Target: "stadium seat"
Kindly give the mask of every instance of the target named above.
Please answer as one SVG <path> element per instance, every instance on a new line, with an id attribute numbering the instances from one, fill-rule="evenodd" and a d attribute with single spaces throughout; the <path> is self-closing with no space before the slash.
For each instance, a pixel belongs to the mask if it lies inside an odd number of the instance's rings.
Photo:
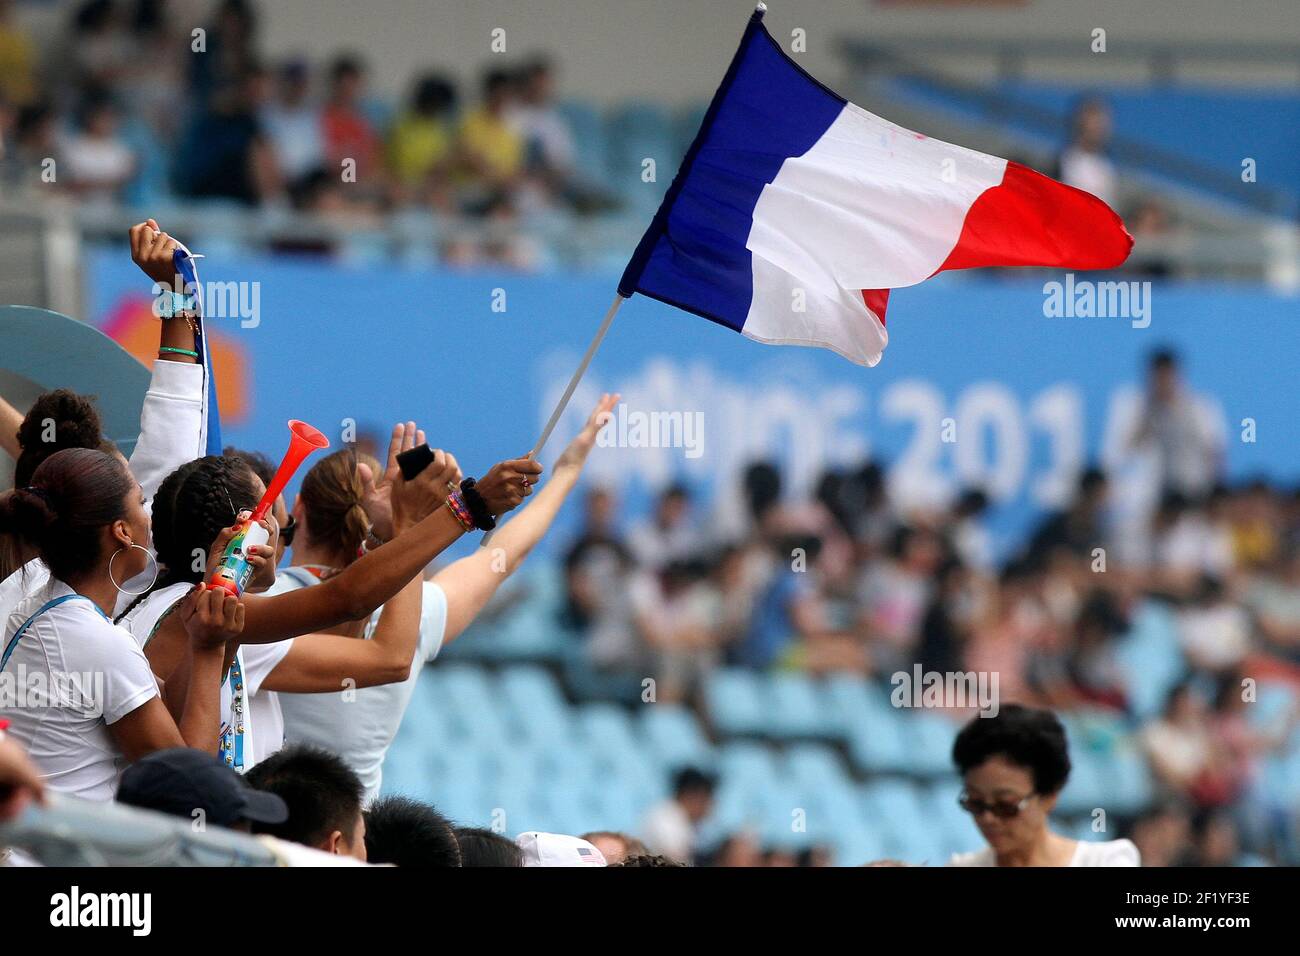
<path id="1" fill-rule="evenodd" d="M 640 719 L 641 738 L 649 752 L 666 767 L 677 768 L 688 765 L 710 766 L 712 762 L 712 749 L 700 728 L 693 713 L 681 705 L 657 703 L 645 706 Z"/>
<path id="2" fill-rule="evenodd" d="M 766 728 L 768 733 L 778 738 L 828 737 L 835 733 L 836 723 L 830 707 L 823 700 L 822 688 L 807 675 L 800 673 L 778 673 L 768 678 L 765 711 L 767 715 Z"/>
<path id="3" fill-rule="evenodd" d="M 900 723 L 904 736 L 903 745 L 910 757 L 911 771 L 924 776 L 937 776 L 950 773 L 953 768 L 951 756 L 953 743 L 959 728 L 949 716 L 932 711 L 921 711 L 908 712 Z"/>
<path id="4" fill-rule="evenodd" d="M 763 735 L 769 728 L 768 712 L 764 699 L 764 676 L 755 672 L 738 668 L 719 669 L 708 678 L 705 693 L 710 722 L 720 736 Z"/>

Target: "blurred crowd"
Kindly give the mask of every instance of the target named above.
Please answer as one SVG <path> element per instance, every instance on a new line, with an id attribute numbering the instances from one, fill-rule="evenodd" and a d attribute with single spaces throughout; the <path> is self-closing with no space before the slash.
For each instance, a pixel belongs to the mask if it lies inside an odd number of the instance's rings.
<path id="1" fill-rule="evenodd" d="M 861 672 L 887 688 L 892 674 L 911 671 L 997 673 L 1001 700 L 1062 712 L 1106 712 L 1127 722 L 1147 755 L 1158 794 L 1142 834 L 1178 849 L 1142 848 L 1147 865 L 1171 865 L 1195 837 L 1230 857 L 1251 850 L 1265 855 L 1294 841 L 1295 807 L 1260 783 L 1260 762 L 1293 742 L 1300 675 L 1300 491 L 1255 479 L 1226 485 L 1220 473 L 1221 451 L 1171 352 L 1158 352 L 1151 358 L 1145 403 L 1129 441 L 1131 452 L 1155 455 L 1156 504 L 1139 528 L 1116 525 L 1113 485 L 1103 470 L 1087 469 L 1067 506 L 1044 517 L 1015 551 L 997 560 L 984 521 L 990 502 L 983 490 L 969 488 L 946 509 L 921 512 L 896 507 L 879 463 L 824 474 L 811 500 L 794 502 L 783 494 L 781 471 L 770 463 L 754 463 L 743 476 L 746 523 L 740 534 L 718 532 L 685 485 L 662 492 L 648 521 L 623 529 L 613 493 L 597 489 L 587 496 L 585 526 L 566 553 L 567 623 L 581 639 L 593 678 L 637 694 L 642 674 L 655 674 L 657 699 L 699 703 L 703 680 L 715 666 Z M 1177 663 L 1162 682 L 1154 709 L 1135 700 L 1135 685 L 1150 682 L 1123 653 L 1139 610 L 1154 603 L 1175 621 Z M 1261 684 L 1288 689 L 1292 706 L 1272 720 L 1259 720 L 1249 711 Z"/>
<path id="2" fill-rule="evenodd" d="M 477 240 L 453 236 L 441 254 L 454 265 L 488 261 L 528 267 L 538 255 L 510 226 L 521 217 L 551 209 L 590 212 L 610 208 L 614 200 L 576 174 L 572 131 L 554 103 L 554 71 L 545 57 L 492 65 L 475 89 L 462 89 L 434 69 L 413 77 L 408 95 L 396 109 L 369 93 L 365 60 L 344 50 L 328 57 L 267 63 L 260 54 L 257 6 L 248 0 L 218 0 L 197 33 L 163 0 L 86 0 L 74 7 L 60 42 L 41 50 L 24 27 L 12 0 L 0 0 L 0 189 L 57 190 L 85 202 L 130 201 L 152 204 L 165 196 L 251 207 L 282 207 L 362 224 L 390 210 L 423 209 L 488 226 Z"/>

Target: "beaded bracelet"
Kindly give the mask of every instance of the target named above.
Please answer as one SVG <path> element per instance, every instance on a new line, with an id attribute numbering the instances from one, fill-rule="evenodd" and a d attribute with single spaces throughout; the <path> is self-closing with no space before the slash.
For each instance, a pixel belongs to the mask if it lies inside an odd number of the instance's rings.
<path id="1" fill-rule="evenodd" d="M 456 492 L 448 496 L 446 503 L 458 522 L 467 533 L 475 530 L 474 521 L 460 493 Z"/>
<path id="2" fill-rule="evenodd" d="M 161 353 L 172 353 L 184 355 L 196 359 L 200 358 L 197 351 L 180 348 L 161 346 L 159 350 L 161 358 Z"/>

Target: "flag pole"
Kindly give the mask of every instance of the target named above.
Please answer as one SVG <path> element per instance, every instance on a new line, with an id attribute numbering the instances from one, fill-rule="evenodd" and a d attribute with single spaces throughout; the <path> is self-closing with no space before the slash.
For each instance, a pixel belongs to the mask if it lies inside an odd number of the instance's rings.
<path id="1" fill-rule="evenodd" d="M 617 293 L 578 367 L 573 374 L 537 441 L 526 457 L 535 458 L 539 455 L 557 424 L 610 327 L 618 310 L 626 298 Z M 481 546 L 486 546 L 495 533 L 495 529 L 485 534 L 481 541 Z"/>

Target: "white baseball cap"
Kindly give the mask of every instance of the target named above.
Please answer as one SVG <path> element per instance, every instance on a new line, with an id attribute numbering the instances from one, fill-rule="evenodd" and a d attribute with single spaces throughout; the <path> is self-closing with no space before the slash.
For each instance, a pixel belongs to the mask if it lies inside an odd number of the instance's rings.
<path id="1" fill-rule="evenodd" d="M 517 835 L 516 842 L 522 851 L 524 867 L 546 867 L 607 866 L 606 861 L 600 850 L 586 840 L 574 836 L 534 831 L 529 831 Z"/>

